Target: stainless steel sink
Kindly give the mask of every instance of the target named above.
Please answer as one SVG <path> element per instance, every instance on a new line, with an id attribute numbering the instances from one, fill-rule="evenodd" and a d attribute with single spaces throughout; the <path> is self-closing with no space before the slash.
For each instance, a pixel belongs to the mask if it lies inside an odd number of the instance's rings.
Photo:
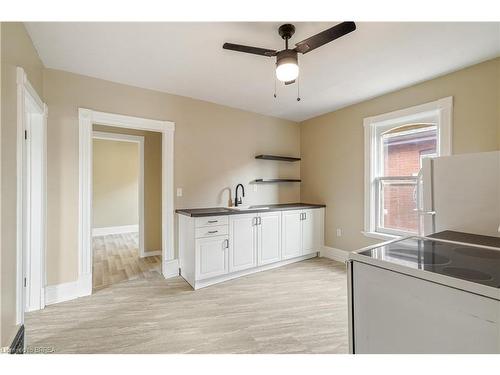
<path id="1" fill-rule="evenodd" d="M 244 211 L 258 210 L 262 210 L 269 209 L 269 207 L 261 207 L 243 206 L 237 206 L 233 207 L 230 207 L 231 210 Z"/>

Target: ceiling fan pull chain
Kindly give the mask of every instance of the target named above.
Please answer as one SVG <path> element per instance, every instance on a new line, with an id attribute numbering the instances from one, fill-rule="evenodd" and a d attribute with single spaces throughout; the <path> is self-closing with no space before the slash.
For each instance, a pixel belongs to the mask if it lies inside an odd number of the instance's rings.
<path id="1" fill-rule="evenodd" d="M 301 100 L 300 95 L 300 80 L 297 76 L 297 101 L 300 101 Z"/>
<path id="2" fill-rule="evenodd" d="M 276 87 L 276 79 L 274 76 L 274 98 L 277 98 Z"/>

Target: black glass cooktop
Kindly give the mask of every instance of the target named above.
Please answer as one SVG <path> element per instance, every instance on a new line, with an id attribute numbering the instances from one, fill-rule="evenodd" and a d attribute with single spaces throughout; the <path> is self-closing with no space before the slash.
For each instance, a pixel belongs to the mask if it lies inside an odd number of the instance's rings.
<path id="1" fill-rule="evenodd" d="M 498 288 L 500 288 L 500 249 L 496 250 L 464 245 L 419 238 L 410 238 L 358 253 L 372 258 L 408 267 L 432 272 Z"/>

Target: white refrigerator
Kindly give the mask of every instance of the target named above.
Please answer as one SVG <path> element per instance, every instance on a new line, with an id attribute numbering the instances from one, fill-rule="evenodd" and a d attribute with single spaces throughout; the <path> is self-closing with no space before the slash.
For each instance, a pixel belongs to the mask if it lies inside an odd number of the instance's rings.
<path id="1" fill-rule="evenodd" d="M 490 236 L 500 236 L 500 151 L 490 152 L 466 154 L 424 159 L 418 178 L 417 189 L 417 209 L 420 219 L 421 236 L 448 230 Z"/>

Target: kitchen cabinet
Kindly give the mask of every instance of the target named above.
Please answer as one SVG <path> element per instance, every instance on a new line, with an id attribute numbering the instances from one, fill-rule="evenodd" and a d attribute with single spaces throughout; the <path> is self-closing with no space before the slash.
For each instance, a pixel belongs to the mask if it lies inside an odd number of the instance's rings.
<path id="1" fill-rule="evenodd" d="M 309 210 L 302 210 L 302 254 L 307 254 L 314 253 L 320 250 L 322 245 L 323 239 L 323 209 L 311 209 Z"/>
<path id="2" fill-rule="evenodd" d="M 265 212 L 243 213 L 236 213 L 229 215 L 194 217 L 179 214 L 179 256 L 181 276 L 195 289 L 252 273 L 273 268 L 314 257 L 322 247 L 323 220 L 324 208 L 316 208 L 296 210 L 270 210 Z"/>
<path id="3" fill-rule="evenodd" d="M 257 250 L 257 228 L 258 218 L 256 214 L 232 215 L 229 220 L 230 241 L 229 258 L 229 271 L 232 272 L 239 271 L 254 267 L 256 266 Z"/>
<path id="4" fill-rule="evenodd" d="M 196 240 L 196 256 L 198 260 L 196 273 L 197 279 L 202 279 L 209 278 L 225 274 L 228 272 L 228 236 L 216 236 L 214 237 L 202 238 Z"/>
<path id="5" fill-rule="evenodd" d="M 317 209 L 297 210 L 283 212 L 283 227 L 282 232 L 283 246 L 282 250 L 283 254 L 283 259 L 287 259 L 303 255 L 316 253 L 321 250 L 323 243 L 323 236 L 324 208 Z"/>
<path id="6" fill-rule="evenodd" d="M 257 266 L 273 263 L 281 260 L 281 212 L 268 212 L 264 213 L 235 215 L 231 217 L 229 221 L 230 231 L 229 271 L 231 272 L 243 270 Z"/>
<path id="7" fill-rule="evenodd" d="M 282 220 L 283 224 L 282 229 L 282 258 L 287 259 L 299 256 L 302 254 L 302 210 L 293 210 L 291 211 L 284 211 L 282 215 Z"/>
<path id="8" fill-rule="evenodd" d="M 260 213 L 258 221 L 259 225 L 257 227 L 258 255 L 257 257 L 258 265 L 264 265 L 276 262 L 281 260 L 281 232 L 282 212 L 269 212 L 267 213 Z"/>

